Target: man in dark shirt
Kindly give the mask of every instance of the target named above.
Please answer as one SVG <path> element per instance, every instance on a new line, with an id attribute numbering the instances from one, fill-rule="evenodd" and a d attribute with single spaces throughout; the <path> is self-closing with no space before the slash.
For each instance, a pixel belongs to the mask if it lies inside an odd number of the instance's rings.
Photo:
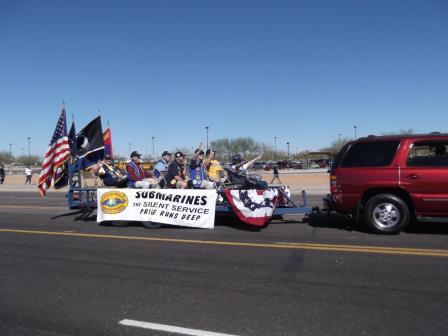
<path id="1" fill-rule="evenodd" d="M 271 185 L 273 183 L 276 178 L 281 185 L 281 182 L 279 178 L 279 174 L 278 165 L 274 165 L 273 170 L 273 177 L 271 181 Z"/>
<path id="2" fill-rule="evenodd" d="M 110 160 L 100 161 L 98 163 L 99 168 L 98 172 L 98 176 L 102 179 L 105 186 L 123 188 L 127 186 L 128 177 L 122 174 L 120 170 L 114 167 L 114 166 Z"/>
<path id="3" fill-rule="evenodd" d="M 205 168 L 203 164 L 203 158 L 204 152 L 201 148 L 197 148 L 195 152 L 193 157 L 190 162 L 189 168 L 190 176 L 194 188 L 209 189 L 215 188 L 213 182 L 209 181 L 207 177 L 207 173 Z"/>
<path id="4" fill-rule="evenodd" d="M 173 188 L 185 189 L 189 186 L 188 182 L 188 178 L 186 173 L 185 160 L 185 155 L 181 152 L 176 152 L 174 155 L 174 161 L 169 165 L 166 177 L 167 184 L 169 188 L 175 189 Z"/>
<path id="5" fill-rule="evenodd" d="M 1 163 L 0 168 L 0 184 L 3 184 L 5 177 L 5 172 L 4 167 Z"/>

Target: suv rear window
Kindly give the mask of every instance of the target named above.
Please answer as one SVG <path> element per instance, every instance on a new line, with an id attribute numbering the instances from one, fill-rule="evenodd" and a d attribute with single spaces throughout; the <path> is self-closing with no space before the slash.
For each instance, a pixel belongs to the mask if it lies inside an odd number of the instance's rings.
<path id="1" fill-rule="evenodd" d="M 414 143 L 409 153 L 407 161 L 407 166 L 412 167 L 448 167 L 448 141 L 442 142 L 429 141 L 427 142 L 418 142 Z"/>
<path id="2" fill-rule="evenodd" d="M 376 167 L 387 166 L 391 164 L 400 141 L 373 141 L 371 142 L 359 142 L 352 145 L 342 160 L 340 167 Z"/>

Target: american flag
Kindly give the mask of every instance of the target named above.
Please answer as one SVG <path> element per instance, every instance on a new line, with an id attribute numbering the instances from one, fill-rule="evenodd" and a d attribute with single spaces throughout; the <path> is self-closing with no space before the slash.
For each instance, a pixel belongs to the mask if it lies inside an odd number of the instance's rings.
<path id="1" fill-rule="evenodd" d="M 66 118 L 65 108 L 63 108 L 55 129 L 54 133 L 49 146 L 46 152 L 39 179 L 38 188 L 42 196 L 45 196 L 47 190 L 51 185 L 54 179 L 54 176 L 58 167 L 63 164 L 68 160 L 70 153 L 70 148 L 67 135 Z"/>

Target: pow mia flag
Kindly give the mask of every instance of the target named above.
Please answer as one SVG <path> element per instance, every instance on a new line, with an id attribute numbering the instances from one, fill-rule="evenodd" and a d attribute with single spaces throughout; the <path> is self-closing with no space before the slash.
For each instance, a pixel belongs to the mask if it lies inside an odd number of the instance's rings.
<path id="1" fill-rule="evenodd" d="M 100 160 L 104 158 L 104 152 L 103 135 L 101 123 L 101 117 L 99 116 L 94 119 L 88 124 L 77 134 L 76 139 L 77 155 L 78 153 L 79 159 L 83 159 L 82 169 L 85 169 L 96 163 Z"/>

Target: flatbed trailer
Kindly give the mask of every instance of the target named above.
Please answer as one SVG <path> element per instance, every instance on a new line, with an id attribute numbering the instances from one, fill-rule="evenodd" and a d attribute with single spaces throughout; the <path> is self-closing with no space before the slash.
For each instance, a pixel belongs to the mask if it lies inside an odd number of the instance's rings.
<path id="1" fill-rule="evenodd" d="M 68 205 L 70 209 L 75 209 L 80 210 L 85 214 L 82 216 L 88 216 L 93 213 L 93 211 L 97 209 L 97 188 L 83 186 L 82 175 L 77 162 L 69 164 L 69 190 L 67 195 Z M 300 205 L 293 201 L 290 195 L 287 194 L 281 185 L 271 185 L 267 188 L 274 188 L 278 190 L 279 196 L 282 200 L 274 209 L 272 216 L 274 219 L 284 215 L 304 215 L 311 214 L 314 209 L 308 205 L 306 192 L 302 190 L 301 195 Z M 234 215 L 234 211 L 226 197 L 226 193 L 222 191 L 217 191 L 221 201 L 216 203 L 215 212 L 219 215 Z M 157 227 L 156 223 L 145 223 L 144 227 Z"/>

